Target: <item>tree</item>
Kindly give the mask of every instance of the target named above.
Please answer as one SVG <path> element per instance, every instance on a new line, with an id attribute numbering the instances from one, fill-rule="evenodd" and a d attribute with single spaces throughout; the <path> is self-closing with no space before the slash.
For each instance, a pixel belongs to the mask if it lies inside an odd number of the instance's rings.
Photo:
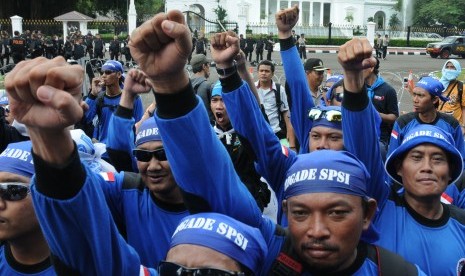
<path id="1" fill-rule="evenodd" d="M 227 12 L 222 6 L 218 5 L 218 7 L 212 10 L 214 11 L 214 12 L 217 16 L 217 20 L 222 23 L 226 21 L 225 20 L 227 16 Z M 221 32 L 223 31 L 219 25 L 218 27 L 218 31 Z"/>
<path id="2" fill-rule="evenodd" d="M 416 1 L 414 9 L 416 12 L 414 13 L 413 24 L 419 26 L 428 27 L 437 26 L 452 27 L 456 27 L 458 23 L 465 20 L 465 13 L 463 12 L 463 8 L 465 5 L 465 0 L 423 0 L 419 1 Z"/>
<path id="3" fill-rule="evenodd" d="M 368 17 L 367 22 L 374 22 L 374 17 Z"/>
<path id="4" fill-rule="evenodd" d="M 346 16 L 345 19 L 348 23 L 352 23 L 354 18 L 353 19 L 353 15 L 351 14 L 350 14 Z"/>
<path id="5" fill-rule="evenodd" d="M 395 29 L 400 25 L 400 21 L 398 17 L 397 18 L 397 14 L 392 14 L 389 20 L 388 26 L 389 24 L 390 29 Z"/>

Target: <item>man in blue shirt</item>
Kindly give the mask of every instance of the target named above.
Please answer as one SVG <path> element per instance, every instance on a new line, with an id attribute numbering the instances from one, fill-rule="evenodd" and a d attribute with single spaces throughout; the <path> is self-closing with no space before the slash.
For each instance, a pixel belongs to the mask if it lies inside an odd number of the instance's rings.
<path id="1" fill-rule="evenodd" d="M 32 162 L 31 147 L 31 141 L 23 141 L 25 142 L 11 143 L 0 155 L 0 219 L 1 223 L 0 232 L 0 238 L 3 242 L 0 248 L 0 275 L 23 275 L 49 276 L 56 275 L 50 260 L 50 251 L 35 214 L 30 193 L 30 182 L 34 172 L 34 167 Z"/>

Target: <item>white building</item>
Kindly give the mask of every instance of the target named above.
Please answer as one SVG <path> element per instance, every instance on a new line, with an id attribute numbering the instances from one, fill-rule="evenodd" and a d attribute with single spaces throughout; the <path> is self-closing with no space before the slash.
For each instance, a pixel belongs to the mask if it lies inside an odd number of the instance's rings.
<path id="1" fill-rule="evenodd" d="M 373 17 L 378 29 L 385 29 L 388 25 L 391 15 L 396 14 L 399 19 L 403 22 L 403 14 L 394 10 L 397 0 L 321 0 L 319 1 L 307 0 L 215 0 L 166 0 L 166 10 L 177 9 L 183 11 L 192 11 L 202 15 L 207 19 L 211 19 L 215 20 L 217 17 L 214 11 L 220 4 L 227 12 L 227 20 L 234 21 L 239 23 L 239 32 L 243 34 L 246 24 L 253 24 L 274 23 L 274 17 L 276 12 L 283 8 L 291 7 L 296 4 L 299 6 L 300 14 L 298 25 L 309 26 L 327 25 L 330 21 L 334 26 L 349 25 L 364 25 L 368 22 L 368 18 Z M 407 3 L 411 0 L 402 0 Z"/>

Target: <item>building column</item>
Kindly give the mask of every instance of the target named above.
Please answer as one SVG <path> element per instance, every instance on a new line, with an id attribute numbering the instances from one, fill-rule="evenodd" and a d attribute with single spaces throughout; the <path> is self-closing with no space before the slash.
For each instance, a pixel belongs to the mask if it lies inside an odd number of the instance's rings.
<path id="1" fill-rule="evenodd" d="M 309 17 L 309 25 L 313 25 L 313 1 L 310 1 L 310 2 L 309 6 L 310 4 Z"/>
<path id="2" fill-rule="evenodd" d="M 320 20 L 319 24 L 322 25 L 323 25 L 323 21 L 324 15 L 323 17 L 324 13 L 324 2 L 320 2 Z"/>
<path id="3" fill-rule="evenodd" d="M 12 31 L 11 33 L 13 37 L 14 35 L 14 31 L 18 31 L 21 35 L 23 33 L 22 22 L 23 18 L 17 15 L 10 17 L 12 24 Z"/>
<path id="4" fill-rule="evenodd" d="M 130 0 L 130 3 L 128 11 L 128 35 L 131 35 L 134 30 L 136 29 L 136 25 L 137 13 L 135 7 L 134 0 Z"/>
<path id="5" fill-rule="evenodd" d="M 265 22 L 269 22 L 269 1 L 271 0 L 266 0 L 265 7 L 265 16 L 264 20 Z"/>

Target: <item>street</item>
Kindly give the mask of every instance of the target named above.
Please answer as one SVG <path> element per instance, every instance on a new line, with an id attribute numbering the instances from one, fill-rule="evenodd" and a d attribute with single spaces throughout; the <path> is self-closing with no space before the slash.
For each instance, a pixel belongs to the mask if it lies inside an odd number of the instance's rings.
<path id="1" fill-rule="evenodd" d="M 380 67 L 380 74 L 385 80 L 395 88 L 398 94 L 399 107 L 400 111 L 408 112 L 412 110 L 412 104 L 409 92 L 403 89 L 403 78 L 407 78 L 411 69 L 415 82 L 421 77 L 435 71 L 440 71 L 446 60 L 440 59 L 434 59 L 428 56 L 422 55 L 388 55 L 386 60 L 381 60 Z M 307 54 L 307 58 L 319 58 L 323 60 L 325 67 L 330 68 L 332 74 L 341 74 L 342 71 L 337 60 L 337 54 L 327 53 L 319 54 Z M 275 81 L 283 83 L 285 78 L 282 65 L 277 65 L 275 71 Z M 218 78 L 215 67 L 211 67 L 209 82 L 214 83 Z M 143 95 L 144 106 L 148 106 L 153 100 L 153 95 Z M 281 58 L 279 52 L 273 52 L 272 58 L 277 64 L 281 64 Z M 465 68 L 465 60 L 458 57 L 452 57 L 457 59 Z M 253 67 L 254 77 L 256 80 L 256 67 Z"/>

